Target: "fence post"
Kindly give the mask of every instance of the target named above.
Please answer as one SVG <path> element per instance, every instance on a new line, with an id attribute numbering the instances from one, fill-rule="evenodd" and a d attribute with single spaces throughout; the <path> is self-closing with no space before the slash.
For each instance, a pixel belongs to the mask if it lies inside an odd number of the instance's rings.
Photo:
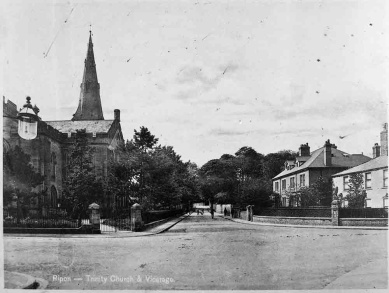
<path id="1" fill-rule="evenodd" d="M 89 205 L 88 209 L 90 213 L 89 212 L 90 221 L 91 226 L 92 224 L 93 230 L 99 230 L 95 232 L 101 231 L 100 230 L 100 216 L 99 205 L 95 203 L 93 203 Z"/>
<path id="2" fill-rule="evenodd" d="M 331 204 L 331 215 L 332 225 L 335 226 L 339 226 L 339 204 L 337 200 L 333 200 Z"/>
<path id="3" fill-rule="evenodd" d="M 131 208 L 131 230 L 134 231 L 139 231 L 141 230 L 143 225 L 141 211 L 141 206 L 137 203 L 135 203 Z"/>

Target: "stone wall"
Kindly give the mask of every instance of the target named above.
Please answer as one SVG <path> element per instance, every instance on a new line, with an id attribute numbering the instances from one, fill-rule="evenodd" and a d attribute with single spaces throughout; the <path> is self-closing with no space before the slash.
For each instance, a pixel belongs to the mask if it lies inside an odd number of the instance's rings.
<path id="1" fill-rule="evenodd" d="M 247 220 L 247 210 L 241 210 L 240 215 L 240 219 Z"/>
<path id="2" fill-rule="evenodd" d="M 388 226 L 388 219 L 386 218 L 340 218 L 339 221 L 339 226 L 364 226 L 379 227 L 383 227 Z"/>
<path id="3" fill-rule="evenodd" d="M 281 217 L 261 216 L 253 216 L 253 221 L 255 222 L 268 223 L 279 224 L 300 225 L 310 225 L 325 226 L 323 225 L 330 226 L 331 224 L 331 218 L 308 217 Z"/>

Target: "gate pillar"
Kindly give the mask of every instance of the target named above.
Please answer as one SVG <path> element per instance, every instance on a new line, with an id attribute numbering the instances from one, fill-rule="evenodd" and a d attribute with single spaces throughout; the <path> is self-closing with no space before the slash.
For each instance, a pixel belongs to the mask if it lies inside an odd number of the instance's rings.
<path id="1" fill-rule="evenodd" d="M 93 203 L 89 205 L 88 210 L 89 210 L 90 224 L 92 225 L 94 232 L 99 234 L 101 233 L 100 226 L 100 216 L 99 205 L 95 203 Z"/>
<path id="2" fill-rule="evenodd" d="M 141 211 L 141 206 L 137 203 L 135 203 L 131 208 L 131 230 L 134 231 L 139 231 L 142 229 L 143 225 Z"/>
<path id="3" fill-rule="evenodd" d="M 337 200 L 333 200 L 331 204 L 331 216 L 332 226 L 339 226 L 339 204 Z"/>
<path id="4" fill-rule="evenodd" d="M 247 221 L 253 221 L 253 205 L 249 205 L 246 207 L 247 211 Z"/>

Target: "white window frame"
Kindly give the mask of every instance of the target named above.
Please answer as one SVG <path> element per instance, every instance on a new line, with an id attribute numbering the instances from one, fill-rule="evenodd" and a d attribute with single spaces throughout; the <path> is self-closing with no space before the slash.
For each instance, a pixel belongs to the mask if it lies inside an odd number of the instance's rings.
<path id="1" fill-rule="evenodd" d="M 349 181 L 349 176 L 343 176 L 343 189 L 344 191 L 349 190 L 349 185 L 348 187 Z"/>
<path id="2" fill-rule="evenodd" d="M 300 186 L 303 187 L 305 186 L 305 174 L 300 174 Z"/>
<path id="3" fill-rule="evenodd" d="M 290 188 L 293 189 L 295 188 L 295 178 L 294 177 L 290 177 Z"/>
<path id="4" fill-rule="evenodd" d="M 372 176 L 371 172 L 366 172 L 365 175 L 365 189 L 370 189 L 372 188 L 371 183 L 372 185 Z M 369 179 L 368 177 L 369 174 Z"/>

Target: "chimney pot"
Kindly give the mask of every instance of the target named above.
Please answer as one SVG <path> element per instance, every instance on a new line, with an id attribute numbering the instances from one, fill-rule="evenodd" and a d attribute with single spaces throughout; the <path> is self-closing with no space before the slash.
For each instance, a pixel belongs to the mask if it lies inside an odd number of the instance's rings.
<path id="1" fill-rule="evenodd" d="M 373 147 L 373 158 L 379 157 L 380 155 L 380 149 L 381 149 L 379 145 L 377 144 L 379 143 L 375 143 Z"/>

